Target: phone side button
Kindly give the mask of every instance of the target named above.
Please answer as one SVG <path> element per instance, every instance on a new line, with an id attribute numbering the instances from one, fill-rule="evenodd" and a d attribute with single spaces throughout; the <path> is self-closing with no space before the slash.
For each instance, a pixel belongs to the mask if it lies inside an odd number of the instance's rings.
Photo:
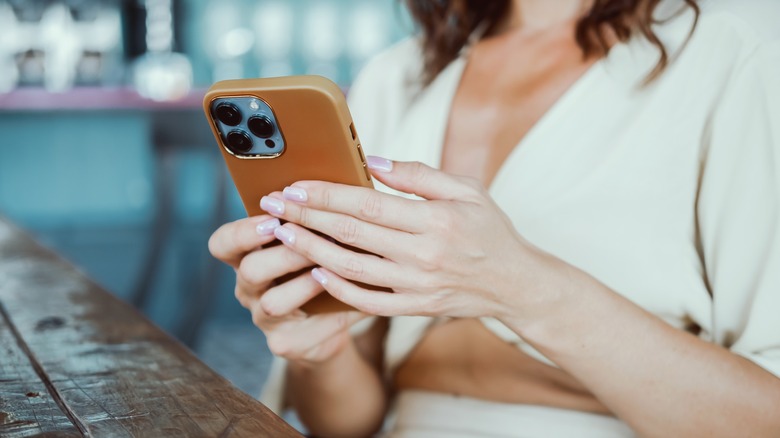
<path id="1" fill-rule="evenodd" d="M 361 159 L 361 161 L 364 165 L 364 167 L 366 163 L 366 159 L 362 149 L 361 144 L 358 143 L 357 146 L 358 151 Z"/>
<path id="2" fill-rule="evenodd" d="M 361 160 L 362 166 L 363 166 L 366 177 L 369 182 L 371 181 L 371 175 L 369 170 L 367 167 L 367 162 L 360 143 L 359 144 L 358 142 L 357 147 Z"/>

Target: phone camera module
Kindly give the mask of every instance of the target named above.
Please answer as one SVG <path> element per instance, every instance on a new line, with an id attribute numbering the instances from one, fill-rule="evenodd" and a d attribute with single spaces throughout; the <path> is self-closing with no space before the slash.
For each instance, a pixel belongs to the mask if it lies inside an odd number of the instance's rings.
<path id="1" fill-rule="evenodd" d="M 240 111 L 237 106 L 231 103 L 221 103 L 216 107 L 215 111 L 215 115 L 218 120 L 226 125 L 231 126 L 236 126 L 240 124 L 242 120 L 242 115 Z"/>
<path id="2" fill-rule="evenodd" d="M 254 116 L 250 118 L 247 125 L 252 133 L 256 136 L 260 138 L 267 139 L 273 136 L 275 132 L 275 127 L 272 121 L 266 116 L 261 115 L 259 116 Z"/>
<path id="3" fill-rule="evenodd" d="M 236 154 L 245 154 L 252 150 L 253 142 L 250 136 L 246 132 L 239 130 L 234 130 L 227 135 L 227 145 L 230 150 L 231 151 Z"/>

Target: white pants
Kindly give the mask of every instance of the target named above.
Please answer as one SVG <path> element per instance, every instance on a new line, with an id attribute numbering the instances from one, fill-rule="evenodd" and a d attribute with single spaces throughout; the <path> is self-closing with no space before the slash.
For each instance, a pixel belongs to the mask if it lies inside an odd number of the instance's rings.
<path id="1" fill-rule="evenodd" d="M 383 436 L 390 438 L 418 438 L 504 437 L 585 438 L 622 438 L 636 436 L 625 423 L 613 417 L 549 407 L 494 402 L 431 392 L 405 390 L 398 394 L 394 403 L 394 417 L 388 420 L 389 431 Z"/>

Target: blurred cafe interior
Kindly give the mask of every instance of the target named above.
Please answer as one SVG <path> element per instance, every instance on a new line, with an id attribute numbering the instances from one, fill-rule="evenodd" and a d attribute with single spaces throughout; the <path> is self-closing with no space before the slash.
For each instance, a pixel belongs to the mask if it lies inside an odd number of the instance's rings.
<path id="1" fill-rule="evenodd" d="M 329 77 L 346 89 L 367 58 L 411 32 L 410 24 L 397 0 L 0 0 L 0 215 L 33 234 L 40 242 L 62 255 L 111 292 L 138 307 L 156 323 L 191 347 L 204 361 L 250 394 L 257 394 L 270 360 L 261 332 L 252 325 L 250 315 L 234 301 L 232 272 L 209 257 L 206 241 L 217 225 L 245 214 L 224 167 L 200 106 L 203 94 L 212 82 L 224 79 L 312 73 Z"/>

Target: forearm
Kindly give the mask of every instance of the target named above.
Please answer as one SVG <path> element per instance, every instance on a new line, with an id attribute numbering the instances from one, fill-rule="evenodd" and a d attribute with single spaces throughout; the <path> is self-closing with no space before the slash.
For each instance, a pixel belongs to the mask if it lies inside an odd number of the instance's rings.
<path id="1" fill-rule="evenodd" d="M 586 274 L 571 267 L 564 267 L 558 279 L 562 302 L 544 318 L 521 322 L 508 319 L 506 323 L 541 352 L 586 385 L 605 405 L 643 436 L 778 436 L 780 432 L 780 379 L 744 358 L 673 327 L 627 300 Z"/>
<path id="2" fill-rule="evenodd" d="M 381 426 L 386 407 L 386 394 L 380 375 L 359 353 L 352 341 L 347 347 L 327 362 L 315 366 L 291 363 L 288 367 L 286 395 L 289 402 L 296 410 L 301 420 L 315 436 L 333 436 L 352 437 L 369 436 Z"/>

